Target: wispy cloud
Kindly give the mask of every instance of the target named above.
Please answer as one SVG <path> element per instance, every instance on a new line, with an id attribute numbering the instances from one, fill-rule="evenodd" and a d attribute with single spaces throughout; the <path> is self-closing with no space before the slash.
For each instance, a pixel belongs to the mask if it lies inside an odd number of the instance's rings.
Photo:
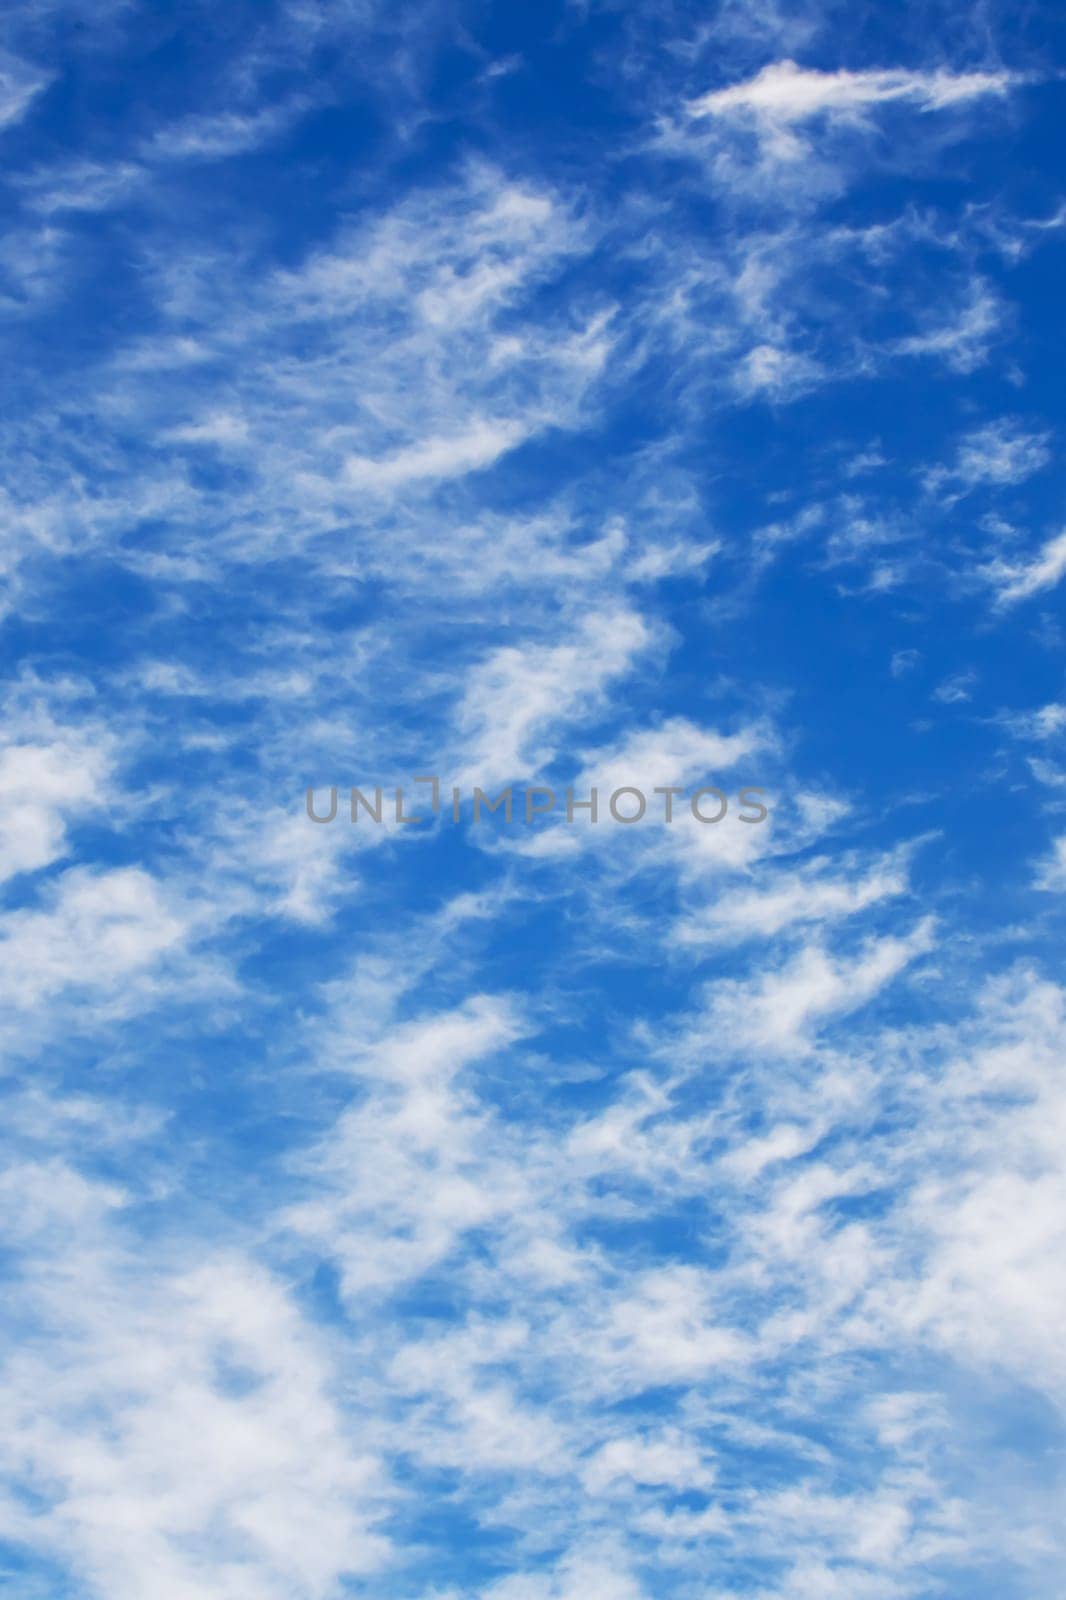
<path id="1" fill-rule="evenodd" d="M 1046 891 L 1060 892 L 1066 888 L 1066 835 L 1061 835 L 1053 841 L 1052 850 L 1039 867 L 1036 879 L 1036 888 Z"/>
<path id="2" fill-rule="evenodd" d="M 769 64 L 753 79 L 710 92 L 688 103 L 687 110 L 691 117 L 726 116 L 749 112 L 770 121 L 798 122 L 823 114 L 839 117 L 853 116 L 867 107 L 900 100 L 913 102 L 920 111 L 934 111 L 989 95 L 1002 95 L 1018 80 L 1009 73 L 986 73 L 917 72 L 902 70 L 859 71 L 803 69 L 791 60 Z"/>
<path id="3" fill-rule="evenodd" d="M 991 422 L 967 434 L 960 442 L 952 465 L 929 468 L 923 475 L 924 486 L 934 494 L 949 488 L 954 499 L 985 485 L 1011 485 L 1019 483 L 1046 467 L 1051 459 L 1050 436 L 1046 431 L 1029 430 L 1017 419 L 1006 418 Z"/>
<path id="4" fill-rule="evenodd" d="M 971 285 L 966 299 L 954 317 L 945 322 L 931 320 L 925 331 L 907 335 L 895 341 L 894 350 L 898 355 L 918 357 L 929 356 L 943 359 L 955 372 L 968 373 L 986 363 L 990 346 L 1001 326 L 1001 308 L 986 284 L 975 280 Z"/>
<path id="5" fill-rule="evenodd" d="M 707 1035 L 734 1050 L 752 1048 L 785 1054 L 810 1048 L 812 1033 L 824 1020 L 862 1008 L 912 961 L 934 947 L 934 923 L 926 918 L 905 937 L 874 940 L 853 956 L 835 960 L 817 942 L 806 945 L 798 955 L 777 969 L 749 982 L 726 980 L 709 988 L 706 1025 Z"/>
<path id="6" fill-rule="evenodd" d="M 980 576 L 995 589 L 997 604 L 1004 607 L 1011 606 L 1057 585 L 1066 572 L 1066 532 L 1050 538 L 1029 560 L 1010 561 L 1001 557 L 986 564 L 980 570 Z"/>
<path id="7" fill-rule="evenodd" d="M 24 61 L 0 50 L 0 130 L 17 123 L 26 115 L 34 100 L 53 80 L 54 74 L 37 70 Z"/>
<path id="8" fill-rule="evenodd" d="M 356 456 L 349 457 L 344 464 L 345 477 L 354 487 L 385 491 L 423 480 L 455 477 L 490 466 L 522 441 L 527 432 L 522 424 L 503 421 L 474 421 L 462 434 L 428 439 L 377 460 Z"/>

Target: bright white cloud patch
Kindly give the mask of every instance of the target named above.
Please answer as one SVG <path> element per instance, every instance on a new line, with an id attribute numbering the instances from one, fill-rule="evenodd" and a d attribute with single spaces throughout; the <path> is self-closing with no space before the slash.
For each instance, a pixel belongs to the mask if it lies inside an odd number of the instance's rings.
<path id="1" fill-rule="evenodd" d="M 103 751 L 70 738 L 48 744 L 12 743 L 0 750 L 0 879 L 46 866 L 63 853 L 69 824 L 82 816 L 90 816 L 103 800 L 107 761 Z"/>
<path id="2" fill-rule="evenodd" d="M 800 121 L 822 114 L 841 116 L 853 115 L 867 107 L 898 100 L 913 102 L 922 111 L 933 111 L 992 94 L 1002 95 L 1014 81 L 1009 73 L 910 72 L 901 70 L 827 72 L 802 68 L 791 60 L 768 65 L 751 80 L 710 92 L 688 103 L 687 111 L 693 117 L 722 116 L 747 112 L 784 123 Z"/>
<path id="3" fill-rule="evenodd" d="M 502 455 L 521 441 L 523 430 L 520 424 L 475 422 L 468 431 L 456 436 L 434 438 L 402 450 L 376 461 L 354 456 L 345 463 L 345 475 L 352 486 L 376 490 L 387 490 L 423 480 L 455 477 L 490 466 Z"/>
<path id="4" fill-rule="evenodd" d="M 1048 540 L 1031 559 L 1018 561 L 998 559 L 983 568 L 981 574 L 995 589 L 998 603 L 1003 606 L 1010 606 L 1056 586 L 1066 572 L 1066 531 Z"/>

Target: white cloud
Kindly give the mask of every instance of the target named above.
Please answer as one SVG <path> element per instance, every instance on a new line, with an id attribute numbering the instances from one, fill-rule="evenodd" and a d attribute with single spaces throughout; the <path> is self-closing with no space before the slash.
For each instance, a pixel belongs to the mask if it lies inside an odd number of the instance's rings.
<path id="1" fill-rule="evenodd" d="M 735 772 L 739 764 L 774 744 L 769 727 L 755 723 L 729 735 L 714 728 L 701 726 L 688 717 L 672 717 L 654 727 L 630 730 L 614 744 L 594 751 L 582 751 L 583 768 L 574 782 L 575 796 L 586 795 L 594 784 L 605 799 L 618 788 L 629 783 L 645 790 L 650 801 L 654 787 L 681 786 L 697 782 L 711 784 L 720 774 Z M 685 808 L 685 801 L 675 796 L 674 804 L 679 812 Z M 655 804 L 665 813 L 665 801 L 657 798 Z"/>
<path id="2" fill-rule="evenodd" d="M 0 1472 L 31 1487 L 34 1503 L 8 1496 L 0 1513 L 7 1537 L 82 1574 L 92 1591 L 122 1600 L 178 1600 L 207 1591 L 223 1600 L 315 1600 L 333 1590 L 342 1573 L 371 1573 L 387 1551 L 387 1541 L 370 1529 L 384 1503 L 385 1482 L 377 1462 L 346 1432 L 332 1397 L 325 1352 L 275 1279 L 239 1255 L 201 1252 L 201 1261 L 170 1272 L 124 1252 L 108 1219 L 122 1197 L 53 1170 L 40 1173 L 48 1210 L 38 1210 L 37 1257 L 27 1261 L 21 1288 L 35 1321 L 0 1384 L 6 1421 L 0 1452 Z M 31 1197 L 39 1187 L 23 1173 Z"/>
<path id="3" fill-rule="evenodd" d="M 480 1592 L 479 1600 L 646 1600 L 647 1591 L 627 1569 L 622 1551 L 607 1552 L 575 1550 L 566 1557 L 551 1576 L 515 1574 L 495 1582 Z"/>
<path id="4" fill-rule="evenodd" d="M 922 654 L 917 648 L 907 648 L 893 652 L 890 662 L 890 670 L 893 678 L 900 678 L 912 671 L 918 666 L 922 659 Z"/>
<path id="5" fill-rule="evenodd" d="M 0 751 L 0 882 L 14 874 L 42 868 L 63 855 L 69 823 L 101 807 L 110 762 L 105 750 L 70 737 L 46 744 L 28 742 L 8 745 Z"/>
<path id="6" fill-rule="evenodd" d="M 951 369 L 964 374 L 974 371 L 987 360 L 990 343 L 1001 327 L 1002 309 L 997 298 L 984 282 L 976 282 L 971 285 L 969 296 L 951 321 L 930 325 L 925 331 L 899 338 L 891 347 L 897 354 L 907 356 L 930 356 L 942 359 Z"/>
<path id="7" fill-rule="evenodd" d="M 638 656 L 652 643 L 653 633 L 638 612 L 620 608 L 573 618 L 557 643 L 502 647 L 467 669 L 469 680 L 458 715 L 464 738 L 464 770 L 455 780 L 462 785 L 485 784 L 535 773 L 550 762 L 559 730 L 595 707 L 610 684 L 631 670 Z"/>
<path id="8" fill-rule="evenodd" d="M 968 703 L 972 698 L 972 694 L 978 680 L 977 673 L 970 668 L 955 674 L 941 682 L 933 691 L 932 698 L 942 704 L 949 705 Z"/>
<path id="9" fill-rule="evenodd" d="M 456 477 L 488 467 L 521 442 L 528 433 L 528 426 L 517 422 L 479 420 L 473 422 L 459 434 L 430 438 L 376 460 L 358 456 L 349 457 L 344 465 L 345 476 L 352 486 L 375 491 L 388 491 L 413 482 Z"/>
<path id="10" fill-rule="evenodd" d="M 478 996 L 459 1011 L 395 1028 L 378 1043 L 349 1052 L 352 1066 L 373 1086 L 365 1104 L 347 1113 L 320 1147 L 316 1161 L 322 1194 L 290 1211 L 287 1223 L 305 1238 L 320 1240 L 341 1263 L 344 1292 L 356 1297 L 416 1278 L 447 1257 L 469 1231 L 521 1210 L 529 1201 L 520 1175 L 489 1154 L 499 1134 L 461 1084 L 461 1073 L 472 1064 L 506 1047 L 521 1035 L 522 1027 L 507 1004 Z"/>
<path id="11" fill-rule="evenodd" d="M 716 1284 L 714 1274 L 686 1264 L 664 1265 L 641 1274 L 599 1307 L 591 1325 L 574 1325 L 569 1334 L 575 1353 L 584 1343 L 594 1358 L 596 1382 L 608 1392 L 631 1392 L 658 1385 L 696 1382 L 717 1369 L 730 1369 L 745 1363 L 750 1354 L 749 1342 L 730 1325 L 727 1317 L 715 1313 Z"/>
<path id="12" fill-rule="evenodd" d="M 739 392 L 746 397 L 765 395 L 774 400 L 793 396 L 825 376 L 818 363 L 806 355 L 767 344 L 762 344 L 752 349 L 739 363 L 734 382 Z"/>
<path id="13" fill-rule="evenodd" d="M 66 988 L 87 988 L 113 992 L 139 975 L 146 974 L 168 952 L 180 947 L 188 925 L 180 910 L 171 906 L 156 880 L 140 868 L 120 868 L 95 872 L 79 867 L 65 871 L 46 893 L 44 909 L 19 909 L 0 917 L 0 950 L 4 954 L 2 990 L 8 1009 L 30 1009 Z"/>
<path id="14" fill-rule="evenodd" d="M 180 443 L 201 443 L 219 446 L 242 445 L 249 440 L 249 430 L 247 422 L 239 416 L 224 412 L 220 412 L 203 418 L 199 423 L 185 425 L 166 431 L 164 438 Z"/>
<path id="15" fill-rule="evenodd" d="M 1066 890 L 1066 835 L 1061 835 L 1054 840 L 1051 852 L 1039 868 L 1034 885 L 1039 889 L 1048 891 L 1059 892 Z"/>
<path id="16" fill-rule="evenodd" d="M 859 863 L 842 863 L 852 871 L 833 872 L 826 857 L 811 862 L 800 872 L 779 871 L 770 876 L 767 886 L 727 890 L 719 894 L 710 905 L 695 910 L 678 923 L 673 936 L 684 946 L 727 943 L 738 939 L 771 938 L 786 929 L 805 923 L 829 923 L 858 915 L 870 907 L 906 893 L 908 885 L 905 859 L 898 856 L 883 858 L 864 872 L 854 870 Z"/>
<path id="17" fill-rule="evenodd" d="M 661 1434 L 652 1436 L 626 1435 L 611 1440 L 599 1448 L 585 1467 L 582 1475 L 587 1492 L 602 1495 L 622 1483 L 627 1485 L 642 1484 L 667 1486 L 680 1493 L 706 1489 L 714 1482 L 714 1470 L 683 1435 L 667 1430 Z"/>
<path id="18" fill-rule="evenodd" d="M 134 196 L 148 177 L 145 169 L 133 162 L 124 161 L 109 165 L 86 160 L 36 170 L 21 181 L 33 209 L 46 214 L 63 210 L 80 211 L 105 210 Z"/>
<path id="19" fill-rule="evenodd" d="M 685 717 L 670 717 L 649 728 L 634 727 L 601 748 L 579 750 L 581 769 L 564 784 L 574 792 L 574 822 L 564 821 L 566 804 L 563 784 L 557 784 L 556 819 L 513 844 L 514 852 L 533 858 L 565 858 L 591 850 L 608 878 L 651 866 L 693 881 L 746 867 L 771 847 L 772 824 L 742 822 L 741 788 L 761 789 L 760 796 L 748 795 L 747 805 L 772 805 L 768 771 L 776 750 L 776 736 L 768 722 L 752 722 L 728 734 Z M 645 801 L 643 815 L 629 826 L 617 823 L 610 810 L 610 797 L 623 788 L 636 789 Z M 709 818 L 722 807 L 720 798 L 703 796 L 704 823 L 692 816 L 691 799 L 696 788 L 715 787 L 726 796 L 727 808 L 717 825 Z M 617 808 L 620 814 L 636 816 L 640 803 L 637 795 L 621 796 Z M 594 788 L 597 796 L 597 822 L 578 804 L 590 801 Z M 655 790 L 679 790 L 671 796 Z"/>
<path id="20" fill-rule="evenodd" d="M 1059 789 L 1066 787 L 1066 769 L 1048 761 L 1032 756 L 1028 761 L 1028 767 L 1038 782 L 1050 788 Z"/>
<path id="21" fill-rule="evenodd" d="M 627 564 L 625 571 L 626 578 L 633 583 L 652 583 L 664 578 L 699 573 L 722 548 L 721 541 L 713 540 L 701 544 L 682 541 L 665 544 L 651 543 L 634 559 Z"/>
<path id="22" fill-rule="evenodd" d="M 994 587 L 998 606 L 1010 606 L 1056 586 L 1066 572 L 1066 531 L 1049 539 L 1031 560 L 1013 562 L 1000 558 L 979 568 L 979 575 Z"/>
<path id="23" fill-rule="evenodd" d="M 948 485 L 955 486 L 952 500 L 982 485 L 1013 485 L 1021 482 L 1047 465 L 1051 458 L 1050 433 L 1042 430 L 1028 430 L 1018 419 L 1006 418 L 985 425 L 969 433 L 961 440 L 952 466 L 928 469 L 922 476 L 925 487 L 935 494 Z"/>
<path id="24" fill-rule="evenodd" d="M 308 109 L 309 101 L 297 99 L 288 103 L 251 112 L 221 111 L 193 117 L 160 129 L 143 147 L 144 159 L 158 161 L 214 161 L 247 152 L 282 134 Z"/>
<path id="25" fill-rule="evenodd" d="M 1066 729 L 1066 703 L 1051 702 L 1033 712 L 1008 715 L 1004 717 L 1005 724 L 1016 737 L 1028 740 L 1045 741 L 1053 738 Z"/>
<path id="26" fill-rule="evenodd" d="M 853 116 L 865 108 L 893 101 L 909 101 L 922 111 L 938 110 L 992 94 L 1001 96 L 1018 80 L 1009 73 L 978 72 L 955 74 L 946 71 L 922 72 L 899 70 L 826 72 L 802 68 L 791 60 L 768 64 L 755 78 L 706 94 L 688 103 L 687 112 L 693 118 L 732 116 L 750 112 L 769 121 L 785 123 L 801 121 L 823 114 L 839 117 Z"/>
<path id="27" fill-rule="evenodd" d="M 735 1051 L 749 1049 L 786 1053 L 808 1049 L 813 1033 L 829 1019 L 862 1008 L 913 961 L 934 947 L 933 920 L 926 918 L 906 936 L 872 939 L 854 956 L 835 960 L 820 944 L 810 943 L 789 961 L 764 975 L 747 980 L 721 980 L 708 986 L 705 1020 L 697 1025 L 696 1037 Z"/>
<path id="28" fill-rule="evenodd" d="M 35 98 L 52 80 L 53 74 L 38 71 L 25 62 L 5 52 L 0 52 L 0 130 L 17 122 L 24 116 Z"/>

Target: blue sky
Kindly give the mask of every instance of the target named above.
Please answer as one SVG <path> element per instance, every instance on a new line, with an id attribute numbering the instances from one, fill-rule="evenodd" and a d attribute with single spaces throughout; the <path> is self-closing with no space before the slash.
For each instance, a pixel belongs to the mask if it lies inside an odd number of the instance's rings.
<path id="1" fill-rule="evenodd" d="M 0 1037 L 5 1051 L 0 1576 L 16 1600 L 1047 1600 L 1062 1595 L 1066 1368 L 1066 1005 L 1061 962 L 1066 860 L 1066 687 L 1063 680 L 1063 42 L 1055 6 L 609 3 L 384 6 L 373 0 L 208 5 L 20 0 L 0 18 L 0 326 L 5 346 L 0 494 Z M 657 799 L 638 823 L 520 817 L 529 786 L 685 791 L 669 824 Z M 404 786 L 424 773 L 465 796 L 459 819 L 348 821 L 348 789 Z M 516 817 L 470 818 L 472 786 L 515 792 Z M 720 824 L 697 821 L 686 797 L 710 785 L 732 802 Z M 745 784 L 764 789 L 769 818 L 745 825 L 735 799 Z M 307 819 L 307 788 L 341 793 L 333 824 Z"/>

